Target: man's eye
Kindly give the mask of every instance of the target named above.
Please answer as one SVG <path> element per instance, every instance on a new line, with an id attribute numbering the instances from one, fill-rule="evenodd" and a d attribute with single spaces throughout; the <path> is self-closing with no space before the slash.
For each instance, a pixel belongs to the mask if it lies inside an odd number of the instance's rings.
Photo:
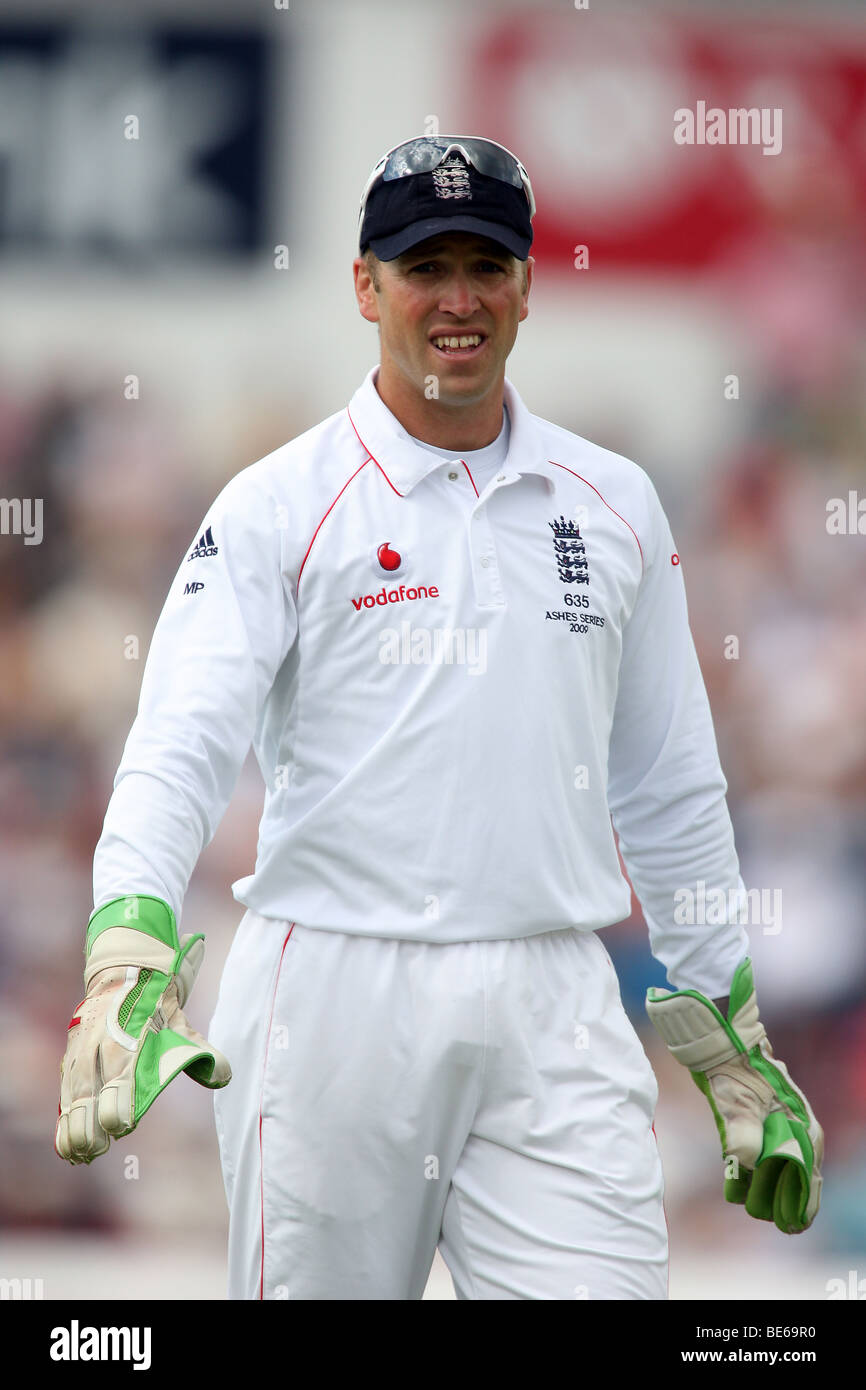
<path id="1" fill-rule="evenodd" d="M 492 271 L 505 273 L 505 267 L 499 263 L 491 261 L 482 261 L 479 267 L 482 271 L 487 272 Z"/>
<path id="2" fill-rule="evenodd" d="M 430 261 L 413 265 L 410 269 L 410 273 L 423 273 L 431 270 L 435 270 L 436 267 L 434 262 Z"/>

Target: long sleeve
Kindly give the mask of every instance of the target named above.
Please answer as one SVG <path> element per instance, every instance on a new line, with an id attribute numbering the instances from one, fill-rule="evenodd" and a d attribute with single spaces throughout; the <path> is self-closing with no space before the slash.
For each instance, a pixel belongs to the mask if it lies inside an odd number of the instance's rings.
<path id="1" fill-rule="evenodd" d="M 675 988 L 697 988 L 714 997 L 726 994 L 736 965 L 748 951 L 748 937 L 738 919 L 744 891 L 725 797 L 727 786 L 719 760 L 709 704 L 689 626 L 683 577 L 670 528 L 654 488 L 647 478 L 650 522 L 644 545 L 644 574 L 625 630 L 608 763 L 608 801 L 624 861 L 647 920 L 652 952 L 664 965 Z"/>
<path id="2" fill-rule="evenodd" d="M 296 635 L 297 621 L 291 588 L 283 575 L 281 517 L 262 480 L 247 469 L 231 480 L 213 503 L 182 559 L 153 634 L 143 676 L 138 711 L 123 752 L 94 860 L 94 907 L 128 893 L 153 894 L 168 902 L 180 921 L 183 900 L 195 862 L 213 836 L 230 799 L 275 677 Z"/>

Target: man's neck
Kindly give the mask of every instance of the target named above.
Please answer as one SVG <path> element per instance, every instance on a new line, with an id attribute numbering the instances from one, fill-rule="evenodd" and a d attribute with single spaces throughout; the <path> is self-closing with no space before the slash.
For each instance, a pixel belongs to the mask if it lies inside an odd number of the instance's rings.
<path id="1" fill-rule="evenodd" d="M 377 392 L 385 405 L 411 436 L 435 446 L 456 451 L 474 451 L 485 447 L 498 437 L 503 426 L 504 382 L 500 383 L 482 399 L 457 405 L 450 405 L 438 399 L 428 399 L 414 386 L 396 379 L 381 366 L 374 380 Z"/>

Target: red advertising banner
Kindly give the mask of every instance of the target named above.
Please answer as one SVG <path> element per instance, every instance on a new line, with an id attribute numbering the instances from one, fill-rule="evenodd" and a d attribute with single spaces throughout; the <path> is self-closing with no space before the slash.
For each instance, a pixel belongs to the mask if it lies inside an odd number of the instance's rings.
<path id="1" fill-rule="evenodd" d="M 533 255 L 569 269 L 584 245 L 593 269 L 689 270 L 709 266 L 736 253 L 744 241 L 805 222 L 813 232 L 822 219 L 866 241 L 866 17 L 815 13 L 814 19 L 752 17 L 739 11 L 696 18 L 673 12 L 609 14 L 578 8 L 553 12 L 538 9 L 496 16 L 481 24 L 469 64 L 471 94 L 465 107 L 465 128 L 501 141 L 522 158 L 531 175 L 539 206 Z"/>

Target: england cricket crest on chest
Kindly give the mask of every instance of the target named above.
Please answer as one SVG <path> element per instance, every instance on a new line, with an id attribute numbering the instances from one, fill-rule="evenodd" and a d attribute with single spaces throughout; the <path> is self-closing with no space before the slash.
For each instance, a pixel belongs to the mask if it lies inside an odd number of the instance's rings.
<path id="1" fill-rule="evenodd" d="M 588 564 L 584 542 L 581 537 L 579 527 L 576 522 L 561 515 L 558 520 L 548 523 L 553 533 L 553 546 L 558 575 L 563 584 L 589 584 Z"/>

